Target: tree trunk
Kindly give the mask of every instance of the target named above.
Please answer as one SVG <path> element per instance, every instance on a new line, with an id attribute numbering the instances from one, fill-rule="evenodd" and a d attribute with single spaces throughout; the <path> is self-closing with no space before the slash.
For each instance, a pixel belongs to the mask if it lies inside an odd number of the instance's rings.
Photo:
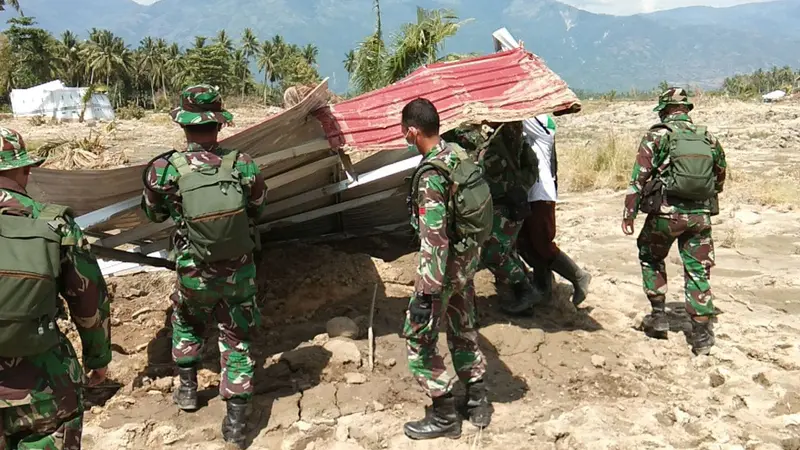
<path id="1" fill-rule="evenodd" d="M 153 79 L 151 79 L 151 88 L 152 102 L 153 108 L 155 111 L 156 107 L 156 103 L 155 88 L 155 80 Z"/>
<path id="2" fill-rule="evenodd" d="M 268 77 L 266 69 L 265 68 L 264 87 L 264 100 L 265 106 L 267 103 L 267 97 L 268 87 L 267 83 L 268 81 Z"/>

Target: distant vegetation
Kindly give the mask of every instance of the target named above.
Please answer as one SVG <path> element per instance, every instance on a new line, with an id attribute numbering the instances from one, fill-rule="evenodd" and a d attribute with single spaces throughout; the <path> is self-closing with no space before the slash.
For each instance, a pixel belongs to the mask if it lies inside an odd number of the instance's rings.
<path id="1" fill-rule="evenodd" d="M 70 30 L 57 37 L 37 26 L 34 17 L 19 17 L 8 20 L 9 28 L 0 35 L 0 97 L 7 99 L 11 89 L 32 87 L 58 78 L 69 86 L 91 86 L 97 91 L 107 92 L 115 108 L 131 112 L 131 108 L 164 109 L 174 104 L 178 92 L 185 86 L 201 82 L 218 86 L 227 99 L 258 96 L 265 104 L 280 104 L 286 88 L 293 85 L 318 83 L 321 79 L 317 69 L 318 48 L 310 44 L 304 47 L 289 43 L 280 35 L 262 41 L 248 28 L 238 37 L 233 37 L 225 30 L 220 30 L 215 37 L 196 36 L 193 45 L 186 49 L 160 38 L 145 37 L 133 48 L 109 30 L 91 29 L 87 40 L 81 40 Z M 404 24 L 390 46 L 384 42 L 381 25 L 379 0 L 374 0 L 377 15 L 376 32 L 345 56 L 354 91 L 360 93 L 382 87 L 402 78 L 421 65 L 438 61 L 457 59 L 459 55 L 438 56 L 444 41 L 457 32 L 461 24 L 453 13 L 447 10 L 426 10 L 418 7 L 416 23 Z"/>

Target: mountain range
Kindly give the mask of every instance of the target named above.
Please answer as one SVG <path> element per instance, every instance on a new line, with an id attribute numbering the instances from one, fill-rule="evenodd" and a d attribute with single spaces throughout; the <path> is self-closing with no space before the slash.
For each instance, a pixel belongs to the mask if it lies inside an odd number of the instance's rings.
<path id="1" fill-rule="evenodd" d="M 384 28 L 390 36 L 403 23 L 416 20 L 416 7 L 453 9 L 462 20 L 470 19 L 455 37 L 449 39 L 444 52 L 493 52 L 491 32 L 504 26 L 531 51 L 545 59 L 548 65 L 575 89 L 594 91 L 650 89 L 665 80 L 671 83 L 715 87 L 727 76 L 773 66 L 800 66 L 800 1 L 782 0 L 724 8 L 693 7 L 627 16 L 595 14 L 552 0 L 382 0 L 381 5 Z M 238 37 L 242 29 L 249 27 L 263 40 L 280 33 L 290 42 L 302 45 L 311 43 L 319 47 L 319 72 L 331 78 L 332 89 L 341 92 L 348 89 L 347 74 L 343 68 L 344 55 L 374 30 L 373 0 L 161 0 L 151 5 L 142 5 L 129 0 L 22 0 L 24 15 L 34 17 L 40 26 L 56 34 L 68 29 L 84 37 L 92 27 L 108 29 L 121 36 L 134 48 L 144 36 L 162 37 L 188 47 L 196 35 L 212 36 L 224 28 L 233 37 Z M 15 13 L 7 11 L 0 14 L 9 18 Z"/>

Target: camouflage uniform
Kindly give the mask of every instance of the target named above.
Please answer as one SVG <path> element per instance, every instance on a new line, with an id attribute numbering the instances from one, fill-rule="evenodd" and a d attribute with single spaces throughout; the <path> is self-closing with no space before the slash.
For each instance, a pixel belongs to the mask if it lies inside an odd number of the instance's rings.
<path id="1" fill-rule="evenodd" d="M 198 262 L 190 253 L 186 230 L 181 211 L 181 198 L 178 192 L 179 171 L 168 161 L 168 156 L 162 156 L 152 162 L 146 170 L 142 207 L 150 220 L 159 223 L 171 218 L 177 225 L 173 240 L 178 280 L 176 292 L 172 295 L 173 359 L 179 367 L 192 367 L 199 363 L 204 331 L 213 320 L 218 324 L 221 373 L 220 393 L 224 399 L 237 398 L 249 400 L 253 391 L 252 381 L 254 365 L 250 350 L 250 337 L 260 324 L 260 316 L 256 301 L 256 269 L 252 253 L 233 260 L 211 263 Z M 180 124 L 189 125 L 211 122 L 228 123 L 233 117 L 226 111 L 201 111 L 211 104 L 220 103 L 219 94 L 210 86 L 198 86 L 187 89 L 182 96 L 182 107 L 172 111 L 173 119 Z M 257 165 L 248 155 L 240 153 L 235 165 L 248 199 L 247 214 L 256 219 L 264 209 L 267 188 Z M 205 147 L 191 142 L 183 151 L 194 171 L 221 166 L 223 156 L 233 151 L 215 146 Z"/>
<path id="2" fill-rule="evenodd" d="M 458 128 L 444 136 L 451 136 L 463 147 L 467 150 L 484 153 L 481 157 L 486 180 L 490 187 L 494 203 L 494 221 L 491 235 L 483 247 L 480 268 L 488 268 L 495 277 L 499 291 L 505 292 L 511 297 L 516 296 L 511 290 L 516 288 L 520 293 L 533 294 L 529 276 L 530 271 L 517 252 L 517 241 L 524 219 L 514 220 L 507 194 L 514 188 L 521 189 L 523 203 L 527 206 L 527 191 L 535 181 L 538 168 L 534 161 L 530 161 L 520 158 L 524 148 L 529 145 L 522 137 L 522 130 L 513 128 L 517 123 L 508 123 L 496 132 L 503 133 L 487 142 L 479 126 L 466 126 Z M 512 158 L 516 158 L 520 173 L 515 172 L 506 158 L 497 150 L 504 150 Z M 517 310 L 529 309 L 535 297 L 529 297 Z M 518 299 L 506 300 L 504 307 L 510 308 Z M 520 175 L 530 177 L 523 180 L 518 179 Z M 517 288 L 524 285 L 522 290 Z M 503 149 L 496 149 L 502 145 Z M 528 146 L 527 150 L 532 151 Z"/>
<path id="3" fill-rule="evenodd" d="M 673 243 L 677 238 L 684 267 L 686 309 L 691 317 L 713 316 L 715 311 L 709 280 L 715 258 L 711 229 L 712 200 L 701 202 L 669 199 L 665 196 L 658 214 L 649 214 L 638 238 L 639 256 L 642 268 L 644 290 L 652 305 L 664 304 L 667 292 L 667 284 L 665 260 Z M 657 128 L 648 132 L 641 141 L 628 192 L 625 199 L 624 220 L 634 220 L 639 210 L 643 189 L 648 180 L 665 169 L 669 163 L 667 149 L 663 140 L 668 130 Z M 726 163 L 724 151 L 718 140 L 708 132 L 707 136 L 712 143 L 716 192 L 722 192 L 726 173 Z M 692 106 L 682 89 L 673 88 L 663 93 L 656 111 L 661 111 L 668 105 L 685 105 L 690 111 Z M 661 121 L 679 129 L 696 130 L 696 126 L 685 112 L 661 116 Z"/>
<path id="4" fill-rule="evenodd" d="M 446 198 L 449 187 L 445 178 L 435 171 L 424 172 L 419 181 L 419 196 L 416 200 L 419 208 L 419 220 L 412 216 L 412 226 L 417 230 L 421 243 L 415 289 L 416 294 L 410 300 L 409 311 L 419 295 L 432 293 L 433 297 L 430 319 L 425 323 L 416 322 L 408 311 L 403 331 L 407 342 L 409 369 L 427 394 L 434 399 L 450 393 L 454 379 L 447 374 L 443 357 L 438 353 L 437 344 L 441 322 L 445 322 L 448 344 L 458 378 L 469 385 L 483 379 L 486 369 L 484 354 L 478 349 L 474 299 L 475 293 L 473 279 L 479 263 L 480 246 L 468 239 L 456 242 L 448 232 L 450 221 Z M 454 167 L 457 159 L 452 150 L 439 144 L 426 154 L 422 161 L 439 159 Z"/>
<path id="5" fill-rule="evenodd" d="M 0 450 L 24 449 L 39 450 L 79 450 L 81 446 L 83 411 L 83 386 L 86 382 L 86 377 L 71 342 L 62 333 L 60 345 L 42 354 L 20 358 L 0 358 Z M 65 300 L 81 340 L 83 364 L 87 370 L 106 368 L 111 360 L 110 335 L 110 311 L 106 285 L 98 265 L 80 228 L 71 217 L 64 217 L 59 233 L 63 237 L 60 287 L 60 294 Z M 0 176 L 0 210 L 16 210 L 38 218 L 44 205 L 32 199 L 24 188 L 11 179 Z M 43 161 L 28 157 L 23 139 L 15 131 L 0 129 L 2 148 L 0 152 L 0 171 L 39 164 Z"/>

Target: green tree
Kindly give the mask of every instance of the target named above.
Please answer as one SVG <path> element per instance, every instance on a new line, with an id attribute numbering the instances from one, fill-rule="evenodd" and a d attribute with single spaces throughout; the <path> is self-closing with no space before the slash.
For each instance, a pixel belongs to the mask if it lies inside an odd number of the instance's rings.
<path id="1" fill-rule="evenodd" d="M 36 22 L 31 16 L 8 19 L 9 28 L 3 33 L 9 40 L 11 51 L 14 56 L 14 67 L 11 79 L 12 88 L 28 88 L 49 81 L 53 73 L 53 54 L 57 46 L 55 40 L 49 32 L 35 26 Z"/>
<path id="2" fill-rule="evenodd" d="M 303 56 L 309 65 L 313 66 L 317 63 L 317 59 L 319 54 L 319 49 L 312 44 L 307 44 L 302 50 Z"/>
<path id="3" fill-rule="evenodd" d="M 224 92 L 235 80 L 232 68 L 232 56 L 225 48 L 218 44 L 206 46 L 200 48 L 192 49 L 186 53 L 186 78 L 185 82 L 188 84 L 196 84 L 205 83 L 217 86 Z"/>
<path id="4" fill-rule="evenodd" d="M 263 41 L 258 57 L 257 63 L 258 69 L 264 74 L 264 102 L 267 102 L 270 83 L 274 83 L 277 79 L 277 73 L 276 68 L 279 61 L 279 53 L 273 41 Z"/>
<path id="5" fill-rule="evenodd" d="M 252 59 L 259 53 L 259 45 L 258 40 L 251 28 L 246 28 L 243 33 L 242 38 L 241 47 L 242 55 L 246 61 L 247 67 L 251 63 Z M 245 92 L 247 85 L 247 81 L 252 75 L 248 69 L 245 73 L 244 71 L 242 75 L 247 77 L 242 79 L 242 97 L 244 100 Z"/>

